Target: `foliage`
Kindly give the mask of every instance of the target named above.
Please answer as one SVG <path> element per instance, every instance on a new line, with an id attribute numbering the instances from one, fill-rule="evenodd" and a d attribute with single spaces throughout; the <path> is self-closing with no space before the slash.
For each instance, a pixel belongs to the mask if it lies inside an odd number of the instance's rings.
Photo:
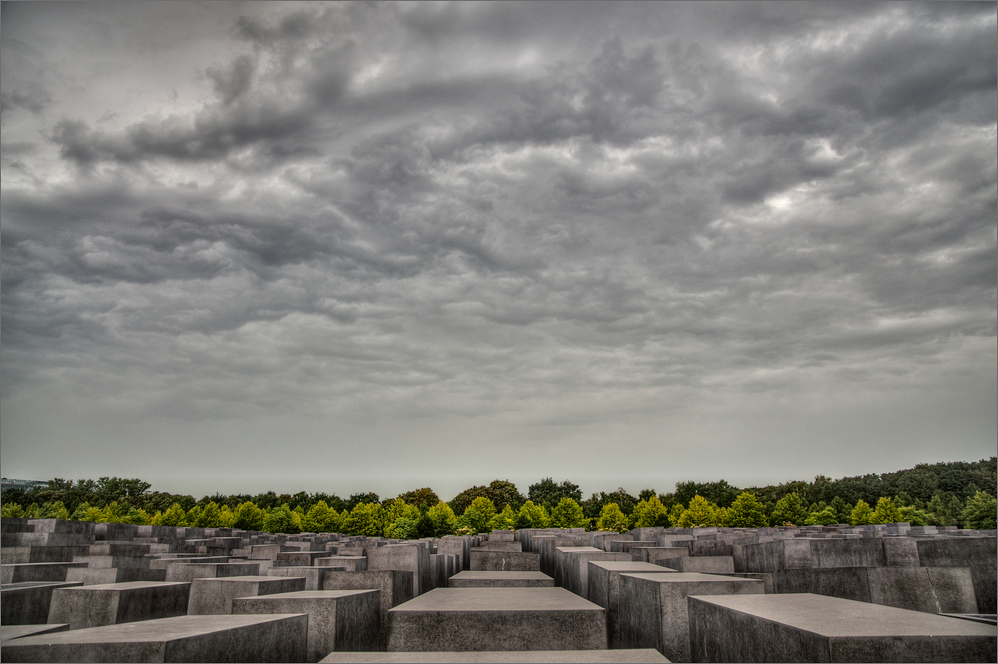
<path id="1" fill-rule="evenodd" d="M 912 506 L 907 505 L 899 508 L 900 522 L 906 522 L 913 526 L 923 526 L 928 525 L 929 517 L 924 511 Z"/>
<path id="2" fill-rule="evenodd" d="M 456 517 L 451 507 L 446 503 L 441 500 L 435 505 L 428 510 L 427 515 L 432 521 L 433 527 L 433 536 L 438 537 L 442 537 L 446 535 L 454 534 Z"/>
<path id="3" fill-rule="evenodd" d="M 684 528 L 716 526 L 718 522 L 717 507 L 718 506 L 699 495 L 695 495 L 690 501 L 688 508 L 682 512 L 678 520 L 678 526 Z"/>
<path id="4" fill-rule="evenodd" d="M 799 525 L 803 525 L 808 517 L 808 511 L 803 502 L 800 495 L 796 493 L 789 493 L 782 497 L 776 504 L 770 516 L 770 524 L 776 526 L 787 524 Z"/>
<path id="5" fill-rule="evenodd" d="M 527 499 L 538 505 L 544 506 L 549 512 L 564 498 L 569 498 L 577 502 L 582 501 L 582 494 L 579 486 L 567 480 L 556 484 L 550 476 L 535 484 L 529 486 Z"/>
<path id="6" fill-rule="evenodd" d="M 515 526 L 517 515 L 508 503 L 502 511 L 493 516 L 486 524 L 487 530 L 515 530 Z"/>
<path id="7" fill-rule="evenodd" d="M 804 522 L 804 525 L 830 525 L 838 523 L 838 516 L 834 508 L 830 506 L 827 506 L 822 509 L 811 513 Z"/>
<path id="8" fill-rule="evenodd" d="M 408 504 L 415 506 L 420 512 L 424 512 L 437 504 L 441 500 L 433 490 L 428 487 L 424 487 L 413 491 L 409 491 L 399 495 L 398 498 Z"/>
<path id="9" fill-rule="evenodd" d="M 222 513 L 218 504 L 213 501 L 209 501 L 200 511 L 192 525 L 196 527 L 213 528 L 223 527 L 222 517 Z"/>
<path id="10" fill-rule="evenodd" d="M 873 524 L 875 517 L 874 510 L 863 500 L 858 500 L 849 518 L 849 524 L 856 526 Z"/>
<path id="11" fill-rule="evenodd" d="M 874 523 L 881 524 L 888 524 L 897 523 L 902 520 L 898 509 L 891 498 L 881 497 L 878 501 L 874 513 Z"/>
<path id="12" fill-rule="evenodd" d="M 672 527 L 679 527 L 679 522 L 685 510 L 684 506 L 678 502 L 672 505 L 669 511 L 669 521 Z"/>
<path id="13" fill-rule="evenodd" d="M 10 518 L 25 518 L 25 511 L 18 502 L 6 501 L 0 507 L 0 516 Z"/>
<path id="14" fill-rule="evenodd" d="M 493 502 L 493 501 L 485 497 L 478 497 L 473 500 L 469 508 L 476 511 L 482 515 L 483 525 L 489 521 L 496 513 L 496 507 Z"/>
<path id="15" fill-rule="evenodd" d="M 962 516 L 966 527 L 977 530 L 996 530 L 996 518 L 998 518 L 998 502 L 996 498 L 983 492 L 979 491 L 968 500 Z"/>
<path id="16" fill-rule="evenodd" d="M 728 510 L 726 522 L 729 527 L 765 527 L 768 523 L 764 507 L 752 493 L 743 492 L 735 498 Z"/>
<path id="17" fill-rule="evenodd" d="M 380 499 L 377 493 L 368 492 L 370 493 L 356 493 L 351 495 L 347 501 L 344 508 L 351 512 L 360 504 L 363 503 L 371 505 L 376 504 L 380 504 Z"/>
<path id="18" fill-rule="evenodd" d="M 545 528 L 549 526 L 550 521 L 547 511 L 543 505 L 535 505 L 534 501 L 527 500 L 521 507 L 517 516 L 515 523 L 516 528 Z"/>
<path id="19" fill-rule="evenodd" d="M 666 527 L 670 526 L 667 509 L 657 496 L 653 493 L 649 497 L 638 502 L 631 513 L 632 527 L 637 528 L 660 526 Z"/>
<path id="20" fill-rule="evenodd" d="M 392 539 L 400 539 L 405 540 L 416 539 L 417 535 L 417 524 L 416 520 L 406 516 L 401 516 L 394 520 L 385 530 L 385 537 Z"/>
<path id="21" fill-rule="evenodd" d="M 597 529 L 601 531 L 611 531 L 621 533 L 629 530 L 629 521 L 627 517 L 616 503 L 609 503 L 603 506 L 597 522 Z"/>
<path id="22" fill-rule="evenodd" d="M 584 527 L 588 524 L 588 520 L 585 516 L 583 510 L 576 500 L 568 497 L 563 497 L 558 503 L 552 511 L 550 516 L 551 526 L 557 528 L 579 528 Z"/>
<path id="23" fill-rule="evenodd" d="M 524 501 L 523 496 L 519 493 L 514 484 L 506 480 L 494 480 L 487 486 L 474 486 L 458 494 L 449 504 L 456 513 L 463 513 L 478 498 L 486 498 L 492 503 L 495 510 L 500 510 L 508 504 L 516 511 Z"/>
<path id="24" fill-rule="evenodd" d="M 340 518 L 336 511 L 329 508 L 325 501 L 320 500 L 309 508 L 302 522 L 303 531 L 319 533 L 337 532 L 340 528 Z"/>
<path id="25" fill-rule="evenodd" d="M 724 479 L 716 482 L 697 482 L 689 481 L 677 483 L 673 499 L 687 506 L 694 496 L 700 496 L 720 507 L 729 507 L 739 495 L 739 490 L 728 484 Z"/>
<path id="26" fill-rule="evenodd" d="M 350 512 L 344 521 L 343 528 L 346 534 L 353 535 L 378 536 L 382 534 L 380 527 L 381 506 L 376 503 L 358 503 Z"/>
<path id="27" fill-rule="evenodd" d="M 250 501 L 245 501 L 237 506 L 233 513 L 233 527 L 250 531 L 263 531 L 264 512 L 254 503 Z"/>
<path id="28" fill-rule="evenodd" d="M 456 519 L 455 524 L 456 534 L 475 534 L 484 532 L 487 521 L 482 513 L 469 506 L 460 517 Z"/>
<path id="29" fill-rule="evenodd" d="M 268 532 L 273 533 L 282 533 L 295 534 L 301 532 L 301 524 L 295 513 L 294 514 L 287 504 L 282 504 L 268 511 L 264 518 L 263 529 Z"/>
<path id="30" fill-rule="evenodd" d="M 422 512 L 416 522 L 416 538 L 429 538 L 436 537 L 436 532 L 435 525 L 432 519 L 428 516 L 428 512 Z"/>

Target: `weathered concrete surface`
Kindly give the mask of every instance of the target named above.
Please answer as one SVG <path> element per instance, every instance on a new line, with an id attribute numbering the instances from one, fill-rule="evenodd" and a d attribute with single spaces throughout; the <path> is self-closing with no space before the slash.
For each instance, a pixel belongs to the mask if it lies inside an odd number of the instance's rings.
<path id="1" fill-rule="evenodd" d="M 72 568 L 67 571 L 66 580 L 70 582 L 82 582 L 83 586 L 96 585 L 102 585 L 129 582 L 163 582 L 166 578 L 166 571 L 159 569 L 151 569 L 144 567 L 98 567 L 94 568 Z"/>
<path id="2" fill-rule="evenodd" d="M 183 563 L 179 561 L 166 567 L 165 581 L 191 581 L 202 578 L 218 578 L 259 575 L 260 564 L 256 562 L 222 563 Z"/>
<path id="3" fill-rule="evenodd" d="M 395 570 L 369 570 L 356 572 L 323 570 L 320 590 L 362 590 L 373 589 L 379 591 L 380 605 L 380 619 L 381 631 L 379 648 L 383 649 L 387 648 L 388 630 L 388 610 L 410 600 L 414 597 L 412 593 L 412 572 Z"/>
<path id="4" fill-rule="evenodd" d="M 5 662 L 305 662 L 308 617 L 304 614 L 288 615 L 279 614 L 263 616 L 185 616 L 68 631 L 16 639 L 2 643 L 2 657 Z"/>
<path id="5" fill-rule="evenodd" d="M 304 613 L 308 615 L 307 650 L 307 662 L 317 662 L 332 651 L 374 651 L 379 649 L 380 621 L 380 607 L 379 590 L 331 590 L 291 592 L 259 597 L 246 597 L 234 599 L 232 605 L 232 614 L 271 614 Z"/>
<path id="6" fill-rule="evenodd" d="M 68 623 L 73 630 L 115 624 L 179 616 L 187 613 L 191 584 L 186 582 L 128 582 L 103 585 L 94 585 L 56 589 L 53 593 L 47 623 Z"/>
<path id="7" fill-rule="evenodd" d="M 938 662 L 945 661 L 996 662 L 996 627 L 919 612 L 812 594 L 765 595 L 691 596 L 688 603 L 691 655 L 695 662 L 751 662 L 755 661 L 812 662 Z"/>
<path id="8" fill-rule="evenodd" d="M 641 650 L 509 651 L 450 652 L 442 651 L 420 652 L 393 652 L 371 653 L 355 652 L 332 653 L 320 661 L 326 664 L 345 664 L 349 663 L 366 664 L 428 664 L 432 663 L 465 664 L 529 663 L 572 664 L 580 663 L 603 664 L 630 663 L 640 664 L 667 663 L 669 661 L 654 649 L 641 649 Z"/>
<path id="9" fill-rule="evenodd" d="M 623 562 L 631 560 L 630 554 L 621 552 L 607 552 L 594 547 L 588 548 L 558 548 L 563 557 L 562 568 L 562 587 L 588 600 L 588 561 L 612 561 Z M 567 556 L 564 552 L 570 552 Z"/>
<path id="10" fill-rule="evenodd" d="M 524 552 L 491 551 L 476 549 L 472 549 L 470 553 L 470 570 L 477 571 L 540 571 L 540 554 Z"/>
<path id="11" fill-rule="evenodd" d="M 998 575 L 996 537 L 990 537 L 971 537 L 916 540 L 920 564 L 929 567 L 965 567 L 970 569 L 978 605 L 978 613 L 996 614 Z"/>
<path id="12" fill-rule="evenodd" d="M 53 590 L 60 588 L 66 588 L 83 585 L 78 582 L 69 583 L 63 582 L 23 582 L 19 583 L 0 586 L 0 625 L 27 625 L 46 624 L 48 620 Z"/>
<path id="13" fill-rule="evenodd" d="M 49 563 L 27 563 L 0 565 L 0 585 L 28 582 L 65 582 L 68 570 L 74 568 L 87 568 L 86 563 L 70 562 L 51 562 Z"/>
<path id="14" fill-rule="evenodd" d="M 345 571 L 343 567 L 273 567 L 268 570 L 265 576 L 278 577 L 296 577 L 303 578 L 305 581 L 304 591 L 314 591 L 321 590 L 323 572 L 332 570 Z"/>
<path id="15" fill-rule="evenodd" d="M 507 650 L 585 650 L 606 648 L 605 610 L 561 588 L 450 588 L 433 590 L 389 611 L 388 651 L 431 651 L 442 650 L 465 651 Z"/>
<path id="16" fill-rule="evenodd" d="M 0 564 L 32 563 L 47 562 L 72 562 L 75 556 L 86 555 L 89 547 L 85 545 L 67 545 L 63 546 L 43 545 L 28 545 L 24 546 L 4 546 L 0 551 Z"/>
<path id="17" fill-rule="evenodd" d="M 598 605 L 605 608 L 607 612 L 607 622 L 608 636 L 610 647 L 618 641 L 616 616 L 618 605 L 619 575 L 625 573 L 652 573 L 675 574 L 679 573 L 674 570 L 658 565 L 634 561 L 592 561 L 587 561 L 588 569 L 588 599 Z"/>
<path id="18" fill-rule="evenodd" d="M 555 547 L 555 572 L 553 576 L 556 585 L 560 587 L 567 587 L 565 581 L 565 570 L 566 564 L 578 565 L 577 559 L 574 563 L 567 563 L 571 556 L 573 560 L 575 555 L 584 553 L 597 554 L 604 554 L 607 553 L 598 548 L 586 545 L 578 545 L 580 546 Z M 567 588 L 576 594 L 580 594 L 572 588 Z"/>
<path id="19" fill-rule="evenodd" d="M 764 594 L 763 584 L 759 581 L 699 573 L 655 574 L 620 574 L 616 621 L 617 628 L 611 640 L 611 647 L 632 648 L 655 648 L 673 662 L 691 662 L 688 630 L 687 597 L 694 595 Z M 732 633 L 731 638 L 739 638 Z"/>
<path id="20" fill-rule="evenodd" d="M 297 577 L 243 576 L 205 579 L 196 579 L 191 583 L 189 600 L 187 615 L 227 615 L 232 613 L 232 602 L 234 598 L 290 592 L 303 591 L 305 587 L 305 579 Z"/>
<path id="21" fill-rule="evenodd" d="M 777 593 L 812 593 L 930 613 L 974 613 L 978 609 L 971 572 L 968 568 L 946 567 L 917 567 L 881 567 L 875 568 L 855 567 L 797 570 L 786 570 L 773 573 L 774 589 Z"/>
<path id="22" fill-rule="evenodd" d="M 698 573 L 729 574 L 735 571 L 733 560 L 732 556 L 691 557 L 681 556 L 679 557 L 663 558 L 656 561 L 657 564 L 686 573 Z"/>
<path id="23" fill-rule="evenodd" d="M 494 541 L 490 540 L 480 544 L 478 547 L 472 547 L 472 551 L 476 550 L 484 550 L 505 551 L 518 552 L 522 551 L 522 546 L 521 542 L 512 540 L 506 541 Z"/>
<path id="24" fill-rule="evenodd" d="M 470 557 L 471 541 L 469 537 L 447 536 L 438 540 L 436 544 L 438 553 L 454 555 L 458 556 L 458 570 L 470 570 Z"/>
<path id="25" fill-rule="evenodd" d="M 554 587 L 554 580 L 549 576 L 538 571 L 462 571 L 448 579 L 448 587 L 455 588 L 487 588 L 510 587 Z"/>
<path id="26" fill-rule="evenodd" d="M 68 624 L 26 624 L 22 625 L 5 625 L 0 628 L 0 642 L 28 636 L 47 634 L 57 632 L 66 631 L 70 628 Z"/>
<path id="27" fill-rule="evenodd" d="M 318 567 L 341 567 L 349 571 L 362 571 L 367 569 L 367 559 L 363 556 L 328 556 L 318 558 L 314 561 L 314 565 Z"/>
<path id="28" fill-rule="evenodd" d="M 413 573 L 413 596 L 417 596 L 428 589 L 432 583 L 432 573 L 429 561 L 429 549 L 421 544 L 395 544 L 369 549 L 367 553 L 367 570 L 391 570 L 408 571 Z"/>

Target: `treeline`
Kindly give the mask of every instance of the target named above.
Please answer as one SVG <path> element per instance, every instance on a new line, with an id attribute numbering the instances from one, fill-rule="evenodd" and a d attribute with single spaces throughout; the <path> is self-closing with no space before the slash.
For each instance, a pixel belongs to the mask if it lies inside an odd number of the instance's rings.
<path id="1" fill-rule="evenodd" d="M 196 500 L 191 496 L 149 491 L 152 485 L 141 480 L 103 477 L 96 481 L 52 479 L 45 487 L 5 489 L 1 495 L 3 515 L 160 525 L 237 528 L 275 532 L 334 532 L 405 539 L 528 527 L 577 527 L 619 531 L 648 526 L 717 526 L 748 527 L 848 523 L 855 525 L 904 521 L 914 524 L 994 529 L 996 517 L 996 457 L 981 461 L 920 464 L 911 469 L 832 480 L 820 474 L 811 482 L 797 481 L 774 486 L 739 488 L 724 482 L 678 482 L 673 492 L 659 493 L 649 487 L 633 496 L 621 488 L 583 498 L 579 486 L 568 480 L 556 482 L 550 477 L 530 486 L 525 496 L 508 480 L 496 480 L 485 486 L 472 486 L 446 503 L 428 486 L 383 501 L 376 493 L 356 493 L 345 499 L 325 493 L 211 495 Z"/>

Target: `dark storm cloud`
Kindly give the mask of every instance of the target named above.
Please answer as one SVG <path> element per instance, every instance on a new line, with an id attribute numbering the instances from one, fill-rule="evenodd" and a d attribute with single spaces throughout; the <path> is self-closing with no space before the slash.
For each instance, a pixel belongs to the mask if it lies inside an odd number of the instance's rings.
<path id="1" fill-rule="evenodd" d="M 974 365 L 995 333 L 996 40 L 993 5 L 889 3 L 556 3 L 279 5 L 200 5 L 196 21 L 161 4 L 113 16 L 97 6 L 75 7 L 69 19 L 43 9 L 4 9 L 2 258 L 4 395 L 68 389 L 99 376 L 95 399 L 116 411 L 208 420 L 256 413 L 311 412 L 364 422 L 389 411 L 412 421 L 505 417 L 523 432 L 540 423 L 549 432 L 573 422 L 625 421 L 651 432 L 653 417 L 703 406 L 729 414 L 758 408 L 777 420 L 787 400 L 820 394 L 834 409 L 860 394 L 945 391 Z M 135 67 L 113 79 L 102 69 L 114 61 Z M 164 29 L 154 39 L 144 12 L 153 12 Z"/>

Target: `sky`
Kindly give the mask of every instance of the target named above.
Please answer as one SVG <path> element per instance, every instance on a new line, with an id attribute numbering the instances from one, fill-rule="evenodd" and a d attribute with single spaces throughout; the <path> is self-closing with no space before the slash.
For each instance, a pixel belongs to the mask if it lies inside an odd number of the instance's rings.
<path id="1" fill-rule="evenodd" d="M 725 481 L 741 487 L 892 471 L 938 461 L 973 461 L 995 455 L 998 438 L 998 239 L 996 3 L 185 3 L 3 3 L 1 22 L 0 420 L 3 476 L 22 479 L 138 477 L 172 493 L 376 492 L 385 498 L 428 485 L 446 500 L 471 486 L 508 478 L 523 492 L 545 477 L 576 482 L 584 491 L 671 491 L 677 481 Z"/>

